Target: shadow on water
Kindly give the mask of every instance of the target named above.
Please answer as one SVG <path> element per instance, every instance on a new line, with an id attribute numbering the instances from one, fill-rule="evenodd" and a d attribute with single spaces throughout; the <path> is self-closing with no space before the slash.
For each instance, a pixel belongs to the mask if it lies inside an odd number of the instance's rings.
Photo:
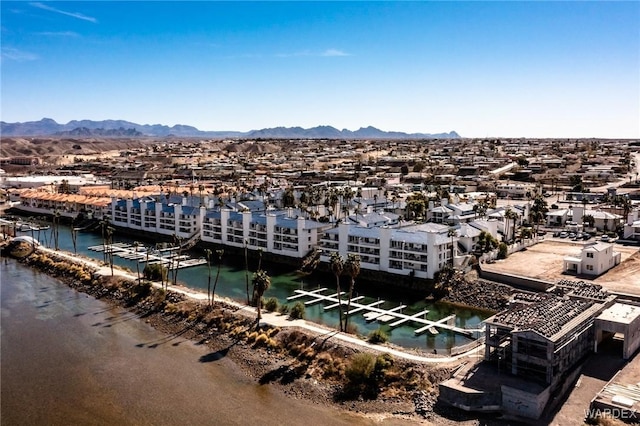
<path id="1" fill-rule="evenodd" d="M 83 312 L 74 314 L 74 317 L 78 317 L 83 316 L 89 314 L 97 315 L 113 310 L 112 306 L 95 312 Z"/>
<path id="2" fill-rule="evenodd" d="M 125 314 L 118 316 L 112 316 L 104 319 L 104 321 L 99 321 L 91 325 L 98 328 L 100 326 L 108 328 L 114 325 L 126 322 L 128 321 L 140 319 L 142 316 L 142 314 Z"/>
<path id="3" fill-rule="evenodd" d="M 180 337 L 189 331 L 193 329 L 196 325 L 196 323 L 193 323 L 186 326 L 180 330 L 172 334 L 170 334 L 159 339 L 158 340 L 144 343 L 140 343 L 134 346 L 141 348 L 145 347 L 153 349 L 170 342 Z M 178 346 L 181 342 L 175 342 L 171 345 Z"/>

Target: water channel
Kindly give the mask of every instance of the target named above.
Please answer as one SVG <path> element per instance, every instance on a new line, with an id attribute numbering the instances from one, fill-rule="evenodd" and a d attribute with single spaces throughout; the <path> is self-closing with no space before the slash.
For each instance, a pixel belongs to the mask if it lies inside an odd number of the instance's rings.
<path id="1" fill-rule="evenodd" d="M 418 296 L 404 293 L 396 289 L 366 288 L 366 283 L 361 283 L 356 280 L 355 292 L 366 297 L 358 302 L 365 304 L 381 300 L 385 301 L 381 308 L 391 309 L 401 304 L 408 306 L 401 311 L 408 316 L 428 309 L 427 320 L 438 320 L 452 314 L 456 315 L 456 326 L 462 328 L 475 328 L 481 321 L 489 316 L 486 311 L 463 308 L 440 302 L 428 302 Z M 376 322 L 367 322 L 359 312 L 350 317 L 350 323 L 356 326 L 359 334 L 366 335 L 379 328 L 389 335 L 391 343 L 408 348 L 415 348 L 447 354 L 452 347 L 464 345 L 473 341 L 468 337 L 444 330 L 435 335 L 427 332 L 416 337 L 414 330 L 420 326 L 407 324 L 393 328 Z M 282 303 L 287 303 L 286 298 L 293 295 L 296 289 L 312 290 L 321 287 L 329 288 L 325 293 L 335 292 L 335 277 L 319 273 L 302 276 L 290 267 L 263 262 L 262 266 L 271 276 L 272 284 L 264 298 L 275 297 Z M 227 255 L 223 260 L 216 294 L 242 302 L 246 301 L 246 288 L 244 259 Z M 208 273 L 206 264 L 178 270 L 178 281 L 190 288 L 206 292 Z M 305 319 L 337 328 L 338 318 L 337 308 L 325 311 L 322 303 L 306 306 Z M 102 236 L 99 232 L 78 232 L 77 237 L 77 253 L 100 260 L 104 259 L 102 253 L 88 250 L 89 247 L 103 244 Z M 59 234 L 59 249 L 74 252 L 69 226 L 60 225 Z M 129 260 L 114 256 L 114 264 L 127 268 L 136 273 L 136 261 Z M 48 246 L 52 246 L 49 229 L 40 232 L 39 237 L 37 231 L 32 235 Z M 132 239 L 121 233 L 115 232 L 113 242 L 133 243 Z M 212 276 L 216 275 L 217 259 L 212 259 Z M 249 265 L 250 272 L 257 270 L 257 262 L 251 261 Z M 195 251 L 191 253 L 194 257 L 204 256 L 201 252 Z M 19 235 L 31 235 L 30 232 L 19 232 Z M 140 270 L 144 269 L 144 263 L 138 263 Z M 342 285 L 346 286 L 346 278 Z"/>
<path id="2" fill-rule="evenodd" d="M 380 422 L 334 407 L 289 397 L 275 388 L 259 384 L 247 375 L 228 357 L 211 360 L 211 350 L 205 346 L 157 331 L 130 312 L 77 292 L 54 278 L 22 265 L 12 259 L 2 258 L 0 262 L 1 292 L 0 328 L 2 359 L 0 365 L 1 385 L 1 425 L 248 425 L 316 424 L 329 425 L 394 425 L 407 424 L 405 420 L 391 418 Z"/>

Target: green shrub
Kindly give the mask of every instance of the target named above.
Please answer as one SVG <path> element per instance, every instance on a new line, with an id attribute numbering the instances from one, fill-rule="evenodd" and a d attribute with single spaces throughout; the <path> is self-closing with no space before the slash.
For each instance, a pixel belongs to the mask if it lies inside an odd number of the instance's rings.
<path id="1" fill-rule="evenodd" d="M 345 332 L 349 334 L 358 335 L 359 331 L 359 330 L 356 324 L 350 323 L 348 323 L 347 328 Z"/>
<path id="2" fill-rule="evenodd" d="M 285 315 L 289 313 L 290 309 L 290 308 L 287 304 L 283 304 L 279 307 L 278 311 L 280 314 Z"/>
<path id="3" fill-rule="evenodd" d="M 145 279 L 156 281 L 162 281 L 160 280 L 166 281 L 168 277 L 168 269 L 160 264 L 152 264 L 150 265 L 146 265 L 143 271 L 143 275 Z"/>
<path id="4" fill-rule="evenodd" d="M 135 283 L 131 288 L 131 297 L 135 298 L 137 297 L 142 298 L 148 296 L 150 293 L 152 288 L 152 284 L 150 282 L 146 281 L 142 281 L 142 282 Z"/>
<path id="5" fill-rule="evenodd" d="M 273 312 L 278 311 L 279 305 L 278 299 L 274 297 L 269 297 L 264 303 L 264 309 L 269 312 Z"/>
<path id="6" fill-rule="evenodd" d="M 382 329 L 378 329 L 373 331 L 368 335 L 368 342 L 374 344 L 386 343 L 388 341 L 389 337 Z"/>
<path id="7" fill-rule="evenodd" d="M 508 247 L 506 243 L 502 242 L 498 245 L 498 259 L 506 259 L 508 252 Z"/>
<path id="8" fill-rule="evenodd" d="M 345 371 L 345 374 L 350 384 L 355 385 L 366 384 L 370 379 L 375 369 L 376 363 L 376 359 L 372 354 L 366 353 L 358 353 L 354 355 Z"/>
<path id="9" fill-rule="evenodd" d="M 292 319 L 303 319 L 305 315 L 305 307 L 303 303 L 301 302 L 296 302 L 292 308 L 291 309 L 290 314 L 289 314 Z"/>

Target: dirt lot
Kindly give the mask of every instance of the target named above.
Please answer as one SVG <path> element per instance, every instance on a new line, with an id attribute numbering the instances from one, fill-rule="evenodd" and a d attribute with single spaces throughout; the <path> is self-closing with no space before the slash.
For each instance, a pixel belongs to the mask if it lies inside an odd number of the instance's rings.
<path id="1" fill-rule="evenodd" d="M 594 279 L 583 276 L 576 276 L 563 273 L 563 258 L 567 256 L 579 256 L 582 247 L 590 242 L 576 242 L 553 238 L 549 238 L 544 241 L 533 246 L 524 251 L 517 252 L 511 255 L 505 260 L 483 265 L 483 269 L 500 273 L 507 273 L 554 282 L 563 279 L 578 279 L 595 282 L 612 291 L 634 294 L 640 295 L 640 252 L 637 246 L 626 246 L 618 244 L 614 244 L 614 250 L 621 253 L 621 263 L 606 273 Z"/>

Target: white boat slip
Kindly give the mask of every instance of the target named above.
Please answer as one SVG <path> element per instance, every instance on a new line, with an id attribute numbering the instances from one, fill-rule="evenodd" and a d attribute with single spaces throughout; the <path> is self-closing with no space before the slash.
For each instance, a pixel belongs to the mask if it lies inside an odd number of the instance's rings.
<path id="1" fill-rule="evenodd" d="M 388 325 L 391 327 L 396 327 L 407 322 L 419 324 L 421 327 L 414 331 L 419 334 L 433 327 L 435 331 L 442 329 L 469 336 L 473 334 L 474 330 L 469 330 L 455 326 L 455 316 L 451 315 L 445 318 L 438 320 L 429 320 L 425 318 L 429 311 L 425 310 L 411 315 L 407 315 L 397 312 L 406 306 L 402 305 L 389 309 L 384 309 L 377 306 L 385 302 L 380 300 L 369 304 L 358 303 L 356 299 L 360 300 L 364 296 L 358 296 L 358 298 L 352 298 L 351 303 L 352 309 L 346 314 L 349 315 L 362 311 L 367 311 L 363 314 L 366 319 L 370 320 L 377 319 L 382 322 L 387 322 L 396 319 L 396 321 Z M 346 304 L 344 300 L 338 298 L 337 293 L 329 295 L 321 294 L 328 288 L 319 288 L 311 291 L 303 290 L 294 290 L 296 294 L 287 298 L 287 300 L 292 300 L 304 297 L 310 297 L 312 303 L 325 302 L 329 302 L 334 303 L 325 307 L 325 310 Z"/>

